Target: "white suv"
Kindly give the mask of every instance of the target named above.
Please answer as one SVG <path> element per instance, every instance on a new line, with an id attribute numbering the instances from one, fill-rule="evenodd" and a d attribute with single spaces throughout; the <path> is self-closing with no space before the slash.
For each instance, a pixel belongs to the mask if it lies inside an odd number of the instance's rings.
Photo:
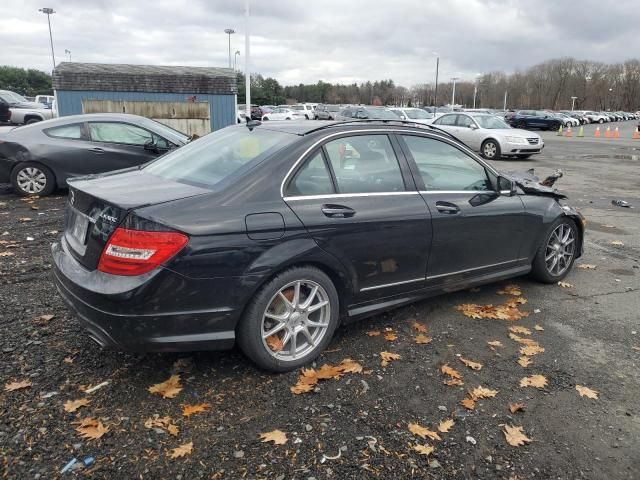
<path id="1" fill-rule="evenodd" d="M 314 105 L 308 104 L 299 104 L 295 105 L 291 105 L 286 107 L 295 110 L 300 111 L 304 116 L 307 120 L 312 119 L 314 119 L 315 115 L 314 111 L 315 109 Z"/>

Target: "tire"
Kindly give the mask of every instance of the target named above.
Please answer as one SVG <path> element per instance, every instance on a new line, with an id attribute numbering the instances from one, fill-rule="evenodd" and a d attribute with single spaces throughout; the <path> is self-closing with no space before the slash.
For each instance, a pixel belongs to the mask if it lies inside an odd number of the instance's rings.
<path id="1" fill-rule="evenodd" d="M 331 279 L 322 271 L 313 267 L 293 267 L 278 274 L 260 289 L 249 303 L 236 331 L 238 344 L 243 353 L 262 369 L 274 372 L 284 372 L 294 370 L 314 360 L 328 346 L 339 323 L 339 296 Z M 309 299 L 302 297 L 317 288 L 309 308 L 317 307 L 313 312 L 305 314 L 304 304 Z M 268 347 L 266 338 L 274 338 L 280 342 L 280 350 Z M 294 305 L 296 284 L 300 284 L 298 306 Z M 291 356 L 292 345 L 291 339 L 295 339 L 297 355 Z M 280 328 L 264 339 L 264 334 L 271 331 Z M 283 321 L 271 319 L 278 316 L 285 317 Z M 319 326 L 308 325 L 308 321 L 318 323 Z M 317 308 L 322 302 L 327 302 L 324 306 Z M 306 327 L 309 336 L 303 333 Z M 266 317 L 269 313 L 272 318 Z M 308 337 L 314 342 L 309 342 Z"/>
<path id="2" fill-rule="evenodd" d="M 263 121 L 267 121 L 270 119 L 267 117 L 265 117 L 261 120 Z"/>
<path id="3" fill-rule="evenodd" d="M 527 159 L 531 157 L 533 155 L 529 154 L 518 154 L 515 156 L 519 159 Z"/>
<path id="4" fill-rule="evenodd" d="M 309 118 L 307 114 L 305 114 L 305 119 L 308 120 L 309 120 Z"/>
<path id="5" fill-rule="evenodd" d="M 522 122 L 517 122 L 515 128 L 523 129 L 526 129 L 526 123 Z"/>
<path id="6" fill-rule="evenodd" d="M 603 124 L 604 122 L 604 118 L 603 120 L 602 118 L 598 120 L 599 125 L 600 124 Z"/>
<path id="7" fill-rule="evenodd" d="M 17 194 L 24 196 L 33 196 L 37 195 L 42 196 L 50 195 L 54 191 L 56 184 L 55 177 L 49 168 L 36 162 L 22 162 L 12 169 L 10 178 L 13 189 Z"/>
<path id="8" fill-rule="evenodd" d="M 33 124 L 39 122 L 43 120 L 39 118 L 31 117 L 33 118 L 29 118 L 25 123 L 27 125 Z"/>
<path id="9" fill-rule="evenodd" d="M 579 234 L 578 229 L 574 221 L 570 217 L 562 216 L 553 222 L 545 234 L 543 240 L 537 250 L 532 265 L 532 277 L 543 283 L 556 283 L 564 279 L 571 270 L 574 262 L 579 244 Z M 565 246 L 557 241 L 559 237 L 555 234 L 561 228 L 565 228 L 560 232 L 566 232 L 569 228 L 572 236 L 572 242 Z M 558 260 L 562 254 L 567 251 L 571 246 L 571 255 L 569 259 L 563 255 L 564 260 Z M 563 253 L 554 254 L 553 251 L 561 252 L 550 246 L 551 244 L 560 245 Z M 546 259 L 551 255 L 556 256 L 557 266 L 549 268 L 555 258 Z"/>
<path id="10" fill-rule="evenodd" d="M 492 139 L 488 139 L 483 142 L 481 149 L 481 154 L 485 159 L 492 160 L 497 160 L 501 158 L 501 151 L 500 146 L 498 142 Z"/>

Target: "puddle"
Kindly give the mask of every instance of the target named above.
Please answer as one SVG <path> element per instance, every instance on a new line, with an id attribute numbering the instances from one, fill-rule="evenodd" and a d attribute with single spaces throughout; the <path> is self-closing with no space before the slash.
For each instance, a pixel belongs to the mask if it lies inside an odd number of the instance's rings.
<path id="1" fill-rule="evenodd" d="M 634 276 L 635 274 L 636 273 L 632 270 L 628 269 L 609 269 L 608 272 L 618 275 L 625 276 Z"/>
<path id="2" fill-rule="evenodd" d="M 624 154 L 605 155 L 599 154 L 589 154 L 583 155 L 575 158 L 590 159 L 612 159 L 631 160 L 635 161 L 640 160 L 640 155 Z"/>

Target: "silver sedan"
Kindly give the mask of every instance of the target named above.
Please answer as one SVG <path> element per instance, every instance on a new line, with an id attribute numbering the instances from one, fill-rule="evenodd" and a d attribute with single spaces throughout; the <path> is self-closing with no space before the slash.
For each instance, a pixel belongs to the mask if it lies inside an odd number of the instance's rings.
<path id="1" fill-rule="evenodd" d="M 528 158 L 532 155 L 540 153 L 544 147 L 544 142 L 539 134 L 526 130 L 512 128 L 500 118 L 490 114 L 457 112 L 443 115 L 434 121 L 433 125 L 450 133 L 473 150 L 479 152 L 484 158 L 492 160 L 498 159 L 504 156 L 513 156 L 524 159 Z"/>

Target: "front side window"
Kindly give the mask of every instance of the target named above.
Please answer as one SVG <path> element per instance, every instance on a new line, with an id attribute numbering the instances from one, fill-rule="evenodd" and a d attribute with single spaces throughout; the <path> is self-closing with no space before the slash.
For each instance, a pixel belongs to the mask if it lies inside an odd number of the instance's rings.
<path id="1" fill-rule="evenodd" d="M 339 193 L 356 193 L 393 192 L 404 191 L 405 188 L 399 164 L 388 137 L 384 135 L 361 135 L 341 138 L 327 143 L 325 147 L 331 166 L 334 172 Z"/>
<path id="2" fill-rule="evenodd" d="M 472 119 L 469 116 L 465 115 L 458 115 L 458 119 L 457 124 L 460 127 L 466 128 L 470 128 L 473 123 Z"/>
<path id="3" fill-rule="evenodd" d="M 321 151 L 319 151 L 305 162 L 302 168 L 296 174 L 288 185 L 286 194 L 289 196 L 300 196 L 330 194 L 335 193 L 329 171 L 322 155 Z"/>
<path id="4" fill-rule="evenodd" d="M 432 138 L 404 135 L 403 138 L 414 159 L 427 190 L 440 191 L 482 191 L 491 190 L 491 185 L 484 167 L 473 158 L 450 144 Z"/>
<path id="5" fill-rule="evenodd" d="M 59 138 L 72 139 L 82 139 L 82 124 L 74 124 L 72 125 L 67 125 L 51 128 L 44 130 L 45 134 L 51 137 Z"/>
<path id="6" fill-rule="evenodd" d="M 149 142 L 153 142 L 153 134 L 146 130 L 136 126 L 124 123 L 106 122 L 93 122 L 89 124 L 89 129 L 91 140 L 97 142 L 103 142 L 142 146 Z"/>
<path id="7" fill-rule="evenodd" d="M 435 121 L 434 123 L 438 125 L 449 126 L 455 126 L 456 124 L 457 115 L 453 114 L 449 114 L 451 115 L 444 115 Z"/>

